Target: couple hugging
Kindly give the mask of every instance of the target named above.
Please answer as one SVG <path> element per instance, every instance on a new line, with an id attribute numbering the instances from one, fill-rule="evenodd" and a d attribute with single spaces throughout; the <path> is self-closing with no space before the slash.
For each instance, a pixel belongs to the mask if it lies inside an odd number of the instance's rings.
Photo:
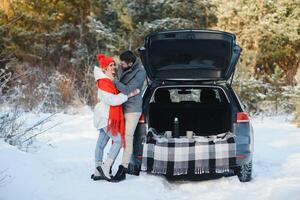
<path id="1" fill-rule="evenodd" d="M 142 112 L 142 99 L 140 91 L 142 90 L 143 84 L 146 77 L 145 71 L 139 63 L 135 55 L 130 51 L 125 51 L 119 56 L 120 62 L 120 67 L 117 68 L 116 63 L 112 58 L 102 54 L 98 54 L 97 59 L 99 62 L 99 67 L 94 67 L 94 74 L 97 86 L 97 94 L 98 102 L 94 109 L 94 125 L 99 131 L 99 135 L 96 146 L 95 153 L 95 173 L 90 177 L 94 180 L 105 180 L 115 182 L 121 181 L 125 179 L 128 166 L 133 150 L 133 135 Z M 119 166 L 117 173 L 113 176 L 111 170 L 113 164 L 122 146 L 124 149 L 122 158 L 122 162 Z M 110 138 L 113 142 L 111 146 L 107 157 L 103 163 L 103 155 L 104 149 Z"/>

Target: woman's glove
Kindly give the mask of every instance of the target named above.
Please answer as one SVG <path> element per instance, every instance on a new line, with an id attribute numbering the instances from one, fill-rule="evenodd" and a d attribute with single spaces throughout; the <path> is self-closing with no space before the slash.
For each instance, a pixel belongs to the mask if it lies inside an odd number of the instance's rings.
<path id="1" fill-rule="evenodd" d="M 140 92 L 140 90 L 138 89 L 136 89 L 134 90 L 128 94 L 128 98 L 138 95 Z"/>

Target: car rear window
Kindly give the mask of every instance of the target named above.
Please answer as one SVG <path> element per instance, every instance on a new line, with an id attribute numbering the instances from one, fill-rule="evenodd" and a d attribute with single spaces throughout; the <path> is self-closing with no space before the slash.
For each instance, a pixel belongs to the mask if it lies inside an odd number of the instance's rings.
<path id="1" fill-rule="evenodd" d="M 163 41 L 153 41 L 151 44 L 151 66 L 158 70 L 176 69 L 189 68 L 217 68 L 224 69 L 228 65 L 230 56 L 230 51 L 228 51 L 230 43 L 224 41 L 218 40 L 214 41 L 210 40 L 167 40 Z"/>
<path id="2" fill-rule="evenodd" d="M 168 103 L 166 102 L 175 103 L 185 102 L 188 103 L 219 103 L 228 102 L 224 93 L 220 88 L 160 88 L 155 91 L 155 93 L 152 98 L 151 102 L 162 103 Z"/>

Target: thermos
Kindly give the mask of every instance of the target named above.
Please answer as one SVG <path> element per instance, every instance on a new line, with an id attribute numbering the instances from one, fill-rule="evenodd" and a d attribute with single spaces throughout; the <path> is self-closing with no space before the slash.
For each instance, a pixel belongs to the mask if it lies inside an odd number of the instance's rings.
<path id="1" fill-rule="evenodd" d="M 174 118 L 173 127 L 173 137 L 175 138 L 179 138 L 180 133 L 179 126 L 179 121 L 177 117 Z"/>

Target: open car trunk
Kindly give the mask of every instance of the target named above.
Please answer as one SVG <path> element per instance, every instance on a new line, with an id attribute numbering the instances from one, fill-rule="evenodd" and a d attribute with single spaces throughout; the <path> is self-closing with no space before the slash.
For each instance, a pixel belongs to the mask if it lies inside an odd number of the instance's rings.
<path id="1" fill-rule="evenodd" d="M 232 75 L 239 57 L 242 49 L 236 44 L 235 35 L 226 32 L 207 30 L 174 30 L 149 34 L 145 39 L 144 45 L 139 50 L 143 64 L 148 76 L 152 80 L 197 80 L 201 81 L 208 80 L 213 80 L 218 81 L 223 80 L 228 80 Z"/>
<path id="2" fill-rule="evenodd" d="M 180 130 L 180 136 L 185 136 L 187 131 L 193 131 L 196 136 L 204 136 L 215 135 L 226 132 L 231 131 L 232 127 L 231 116 L 231 108 L 228 100 L 223 90 L 219 87 L 171 87 L 166 88 L 158 88 L 154 93 L 151 99 L 149 110 L 149 126 L 155 129 L 159 134 L 163 134 L 167 131 L 174 131 L 174 119 L 178 117 Z"/>

